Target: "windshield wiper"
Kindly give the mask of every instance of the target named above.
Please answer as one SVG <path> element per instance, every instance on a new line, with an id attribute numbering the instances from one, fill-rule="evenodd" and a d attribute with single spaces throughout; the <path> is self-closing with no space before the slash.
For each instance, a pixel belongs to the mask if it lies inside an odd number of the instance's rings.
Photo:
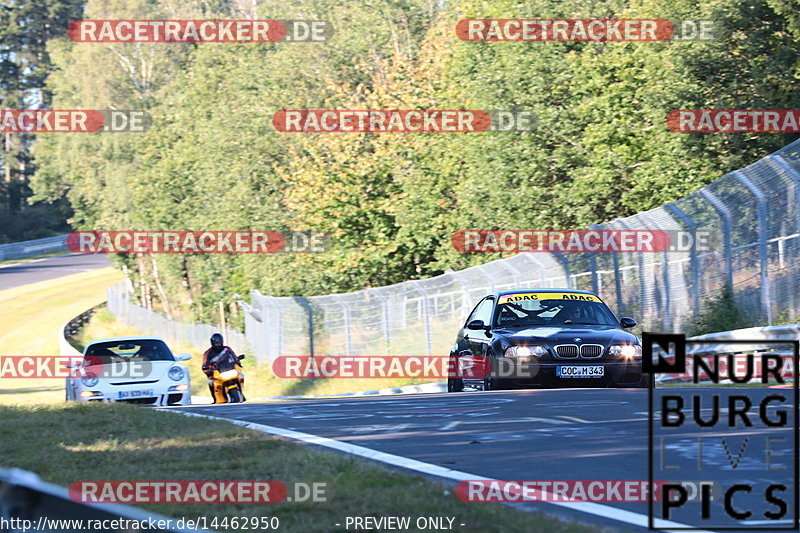
<path id="1" fill-rule="evenodd" d="M 595 323 L 587 322 L 574 322 L 568 319 L 563 322 L 564 325 L 580 324 L 581 325 L 608 325 L 606 324 Z"/>

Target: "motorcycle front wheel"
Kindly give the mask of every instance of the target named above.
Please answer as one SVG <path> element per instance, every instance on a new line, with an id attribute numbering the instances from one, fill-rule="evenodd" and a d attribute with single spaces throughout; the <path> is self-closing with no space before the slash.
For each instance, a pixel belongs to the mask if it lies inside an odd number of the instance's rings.
<path id="1" fill-rule="evenodd" d="M 228 390 L 229 399 L 229 403 L 242 403 L 243 399 L 240 391 L 238 388 L 234 388 L 229 391 Z"/>

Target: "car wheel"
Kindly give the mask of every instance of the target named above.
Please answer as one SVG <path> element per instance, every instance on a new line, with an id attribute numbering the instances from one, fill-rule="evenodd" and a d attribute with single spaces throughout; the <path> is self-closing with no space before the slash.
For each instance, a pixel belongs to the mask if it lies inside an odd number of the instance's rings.
<path id="1" fill-rule="evenodd" d="M 464 387 L 463 380 L 459 378 L 447 378 L 447 392 L 462 392 Z"/>

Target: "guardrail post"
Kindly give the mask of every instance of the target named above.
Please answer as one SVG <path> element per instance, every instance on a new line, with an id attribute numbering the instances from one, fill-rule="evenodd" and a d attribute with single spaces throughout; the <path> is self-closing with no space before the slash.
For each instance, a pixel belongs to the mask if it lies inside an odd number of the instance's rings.
<path id="1" fill-rule="evenodd" d="M 769 237 L 768 232 L 767 209 L 767 198 L 765 193 L 741 171 L 735 171 L 730 173 L 752 193 L 757 201 L 758 224 L 760 269 L 762 302 L 769 326 L 773 325 L 769 272 L 768 251 L 767 247 Z"/>

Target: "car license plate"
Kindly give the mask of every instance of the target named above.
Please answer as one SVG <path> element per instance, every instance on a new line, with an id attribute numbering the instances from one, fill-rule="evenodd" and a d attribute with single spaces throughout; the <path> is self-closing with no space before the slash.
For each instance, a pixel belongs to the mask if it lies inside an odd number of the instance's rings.
<path id="1" fill-rule="evenodd" d="M 557 366 L 557 376 L 563 378 L 589 378 L 604 377 L 604 366 Z"/>
<path id="2" fill-rule="evenodd" d="M 118 391 L 118 398 L 121 399 L 139 398 L 146 397 L 151 397 L 155 395 L 152 389 L 146 390 Z"/>

